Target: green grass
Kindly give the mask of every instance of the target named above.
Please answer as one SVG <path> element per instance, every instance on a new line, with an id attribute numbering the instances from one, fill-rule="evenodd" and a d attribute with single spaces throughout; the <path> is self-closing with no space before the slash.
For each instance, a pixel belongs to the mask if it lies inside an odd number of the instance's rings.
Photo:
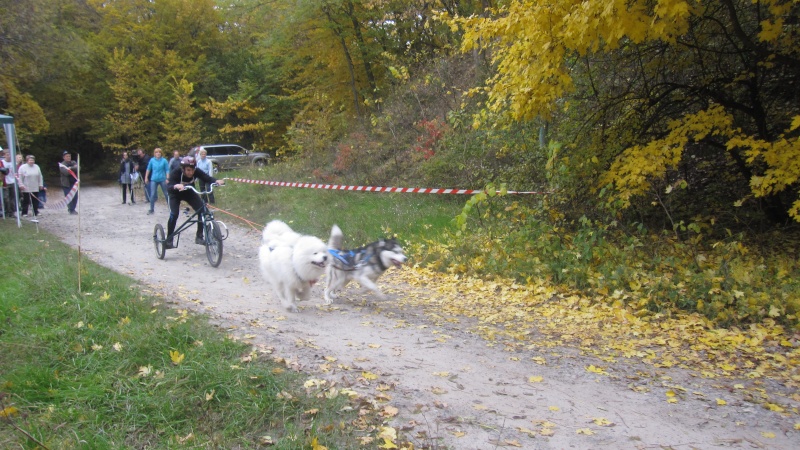
<path id="1" fill-rule="evenodd" d="M 270 220 L 279 219 L 289 223 L 296 231 L 318 236 L 326 240 L 332 225 L 336 224 L 344 231 L 346 248 L 354 248 L 373 241 L 380 237 L 396 233 L 403 240 L 415 240 L 428 237 L 433 233 L 451 228 L 454 217 L 460 213 L 468 196 L 394 193 L 372 193 L 304 188 L 267 186 L 231 181 L 224 187 L 215 192 L 219 200 L 216 206 L 241 216 L 262 226 Z M 273 181 L 306 181 L 302 179 L 293 179 L 277 173 L 281 166 L 277 165 L 259 170 L 255 169 L 243 172 L 223 172 L 220 176 Z"/>
<path id="2" fill-rule="evenodd" d="M 342 395 L 329 401 L 306 394 L 300 374 L 283 372 L 266 356 L 256 357 L 248 364 L 240 359 L 251 352 L 251 347 L 228 339 L 202 316 L 183 314 L 165 307 L 166 299 L 144 295 L 134 280 L 82 259 L 81 293 L 78 289 L 76 253 L 45 232 L 35 233 L 28 227 L 18 229 L 13 221 L 0 222 L 0 245 L 5 256 L 0 262 L 0 393 L 0 437 L 0 448 L 127 448 L 257 448 L 262 435 L 272 436 L 276 449 L 309 449 L 314 438 L 329 448 L 356 448 L 359 432 L 346 425 L 354 418 L 342 408 L 350 401 Z M 170 350 L 185 355 L 180 364 L 173 364 Z M 142 368 L 148 368 L 150 373 L 143 377 Z M 304 413 L 318 408 L 317 415 Z"/>

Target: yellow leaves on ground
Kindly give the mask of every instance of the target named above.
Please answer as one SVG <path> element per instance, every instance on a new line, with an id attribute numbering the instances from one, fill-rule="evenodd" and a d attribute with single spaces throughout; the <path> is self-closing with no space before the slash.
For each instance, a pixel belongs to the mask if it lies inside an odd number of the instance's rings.
<path id="1" fill-rule="evenodd" d="M 591 365 L 584 368 L 589 372 L 604 375 L 608 375 L 608 374 L 603 367 L 597 367 L 593 365 Z"/>
<path id="2" fill-rule="evenodd" d="M 765 403 L 765 407 L 768 409 L 772 411 L 779 412 L 781 413 L 785 411 L 785 409 L 777 404 L 771 403 L 767 402 L 769 403 Z"/>
<path id="3" fill-rule="evenodd" d="M 616 425 L 614 423 L 605 418 L 599 417 L 601 418 L 594 418 L 592 421 L 595 425 L 609 427 Z"/>
<path id="4" fill-rule="evenodd" d="M 670 403 L 677 403 L 678 401 L 677 394 L 672 390 L 668 390 L 665 394 L 667 398 L 667 402 Z"/>
<path id="5" fill-rule="evenodd" d="M 176 365 L 180 365 L 183 361 L 185 357 L 185 355 L 176 350 L 170 350 L 169 353 L 172 364 Z"/>
<path id="6" fill-rule="evenodd" d="M 19 415 L 19 412 L 17 408 L 12 406 L 8 406 L 10 407 L 5 407 L 4 409 L 0 410 L 0 418 L 8 418 L 10 417 Z"/>
<path id="7" fill-rule="evenodd" d="M 543 381 L 543 377 L 541 376 L 531 376 L 528 378 L 528 382 L 533 383 L 539 383 Z"/>
<path id="8" fill-rule="evenodd" d="M 377 446 L 380 448 L 389 449 L 394 449 L 398 448 L 394 442 L 397 440 L 397 433 L 395 429 L 391 427 L 381 427 L 378 433 L 377 438 L 383 442 Z"/>
<path id="9" fill-rule="evenodd" d="M 800 380 L 791 379 L 800 369 L 800 343 L 795 335 L 770 319 L 744 328 L 718 329 L 699 314 L 638 315 L 635 308 L 625 304 L 638 304 L 637 298 L 615 299 L 620 293 L 610 293 L 608 298 L 587 298 L 575 293 L 557 291 L 545 281 L 530 280 L 530 284 L 522 285 L 510 280 L 487 281 L 450 274 L 444 274 L 418 267 L 410 267 L 401 271 L 392 271 L 386 275 L 409 285 L 409 294 L 398 301 L 425 309 L 432 306 L 435 312 L 434 323 L 465 317 L 474 318 L 476 322 L 471 331 L 488 341 L 490 345 L 501 343 L 506 351 L 538 350 L 543 353 L 556 346 L 571 345 L 608 363 L 621 359 L 634 359 L 659 368 L 678 368 L 708 379 L 718 380 L 732 377 L 775 380 L 785 385 L 796 385 Z M 607 366 L 593 364 L 585 367 L 588 373 L 608 376 Z M 414 285 L 426 290 L 435 285 L 435 295 L 414 295 Z M 754 396 L 765 404 L 771 396 L 765 391 Z M 530 359 L 537 364 L 546 364 L 545 356 L 535 356 Z M 752 389 L 754 385 L 737 383 L 735 389 Z M 638 385 L 630 388 L 638 392 L 647 392 L 647 387 Z"/>
<path id="10" fill-rule="evenodd" d="M 312 450 L 327 450 L 329 449 L 325 446 L 319 444 L 318 441 L 317 437 L 312 438 L 311 446 Z"/>

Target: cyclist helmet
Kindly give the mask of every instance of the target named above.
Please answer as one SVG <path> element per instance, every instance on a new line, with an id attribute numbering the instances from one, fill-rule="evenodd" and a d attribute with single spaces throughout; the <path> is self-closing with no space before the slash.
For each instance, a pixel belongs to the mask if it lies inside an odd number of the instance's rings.
<path id="1" fill-rule="evenodd" d="M 181 167 L 188 167 L 186 166 L 196 167 L 196 161 L 194 157 L 190 156 L 187 156 L 182 158 L 180 163 Z"/>

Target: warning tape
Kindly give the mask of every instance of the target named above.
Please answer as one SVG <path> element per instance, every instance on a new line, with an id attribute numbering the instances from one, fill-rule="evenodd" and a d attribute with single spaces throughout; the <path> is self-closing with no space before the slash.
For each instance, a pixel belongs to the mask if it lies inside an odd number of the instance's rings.
<path id="1" fill-rule="evenodd" d="M 79 188 L 79 181 L 76 181 L 70 190 L 65 197 L 65 198 L 55 203 L 46 203 L 48 209 L 63 209 L 67 208 L 68 203 L 72 201 L 76 194 Z"/>
<path id="2" fill-rule="evenodd" d="M 486 190 L 462 189 L 426 188 L 411 188 L 391 187 L 369 186 L 355 186 L 328 184 L 289 182 L 284 182 L 260 180 L 254 180 L 238 178 L 224 178 L 227 180 L 245 183 L 272 186 L 305 188 L 335 190 L 339 190 L 365 192 L 408 193 L 435 194 L 462 194 L 469 195 L 483 192 Z M 534 194 L 545 195 L 551 193 L 544 191 L 506 191 L 507 194 Z"/>

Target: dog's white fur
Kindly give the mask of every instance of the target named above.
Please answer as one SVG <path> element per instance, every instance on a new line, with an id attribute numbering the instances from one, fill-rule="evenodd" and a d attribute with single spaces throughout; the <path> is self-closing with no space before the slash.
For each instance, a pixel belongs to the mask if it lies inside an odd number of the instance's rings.
<path id="1" fill-rule="evenodd" d="M 337 268 L 333 260 L 326 267 L 326 276 L 327 284 L 324 295 L 324 304 L 329 305 L 338 297 L 336 292 L 342 289 L 351 281 L 357 281 L 361 286 L 370 290 L 381 300 L 386 300 L 385 296 L 375 282 L 385 271 L 373 264 L 365 264 L 350 268 Z M 406 262 L 407 258 L 397 244 L 395 249 L 386 248 L 370 258 L 378 258 L 385 269 L 394 266 L 398 267 Z M 343 238 L 343 233 L 337 225 L 333 225 L 327 246 L 335 250 L 342 250 Z"/>
<path id="2" fill-rule="evenodd" d="M 291 229 L 291 227 L 282 221 L 278 220 L 271 220 L 266 226 L 262 235 L 262 245 L 266 245 L 274 248 L 280 245 L 284 245 L 293 246 L 301 236 L 300 234 Z"/>
<path id="3" fill-rule="evenodd" d="M 312 286 L 323 274 L 329 258 L 328 249 L 323 241 L 313 236 L 296 234 L 288 225 L 282 222 L 278 223 L 272 221 L 272 231 L 281 230 L 277 235 L 271 236 L 269 240 L 265 238 L 259 250 L 259 261 L 262 274 L 269 283 L 284 308 L 292 312 L 298 311 L 296 302 L 308 300 Z M 263 236 L 267 234 L 266 228 Z"/>

